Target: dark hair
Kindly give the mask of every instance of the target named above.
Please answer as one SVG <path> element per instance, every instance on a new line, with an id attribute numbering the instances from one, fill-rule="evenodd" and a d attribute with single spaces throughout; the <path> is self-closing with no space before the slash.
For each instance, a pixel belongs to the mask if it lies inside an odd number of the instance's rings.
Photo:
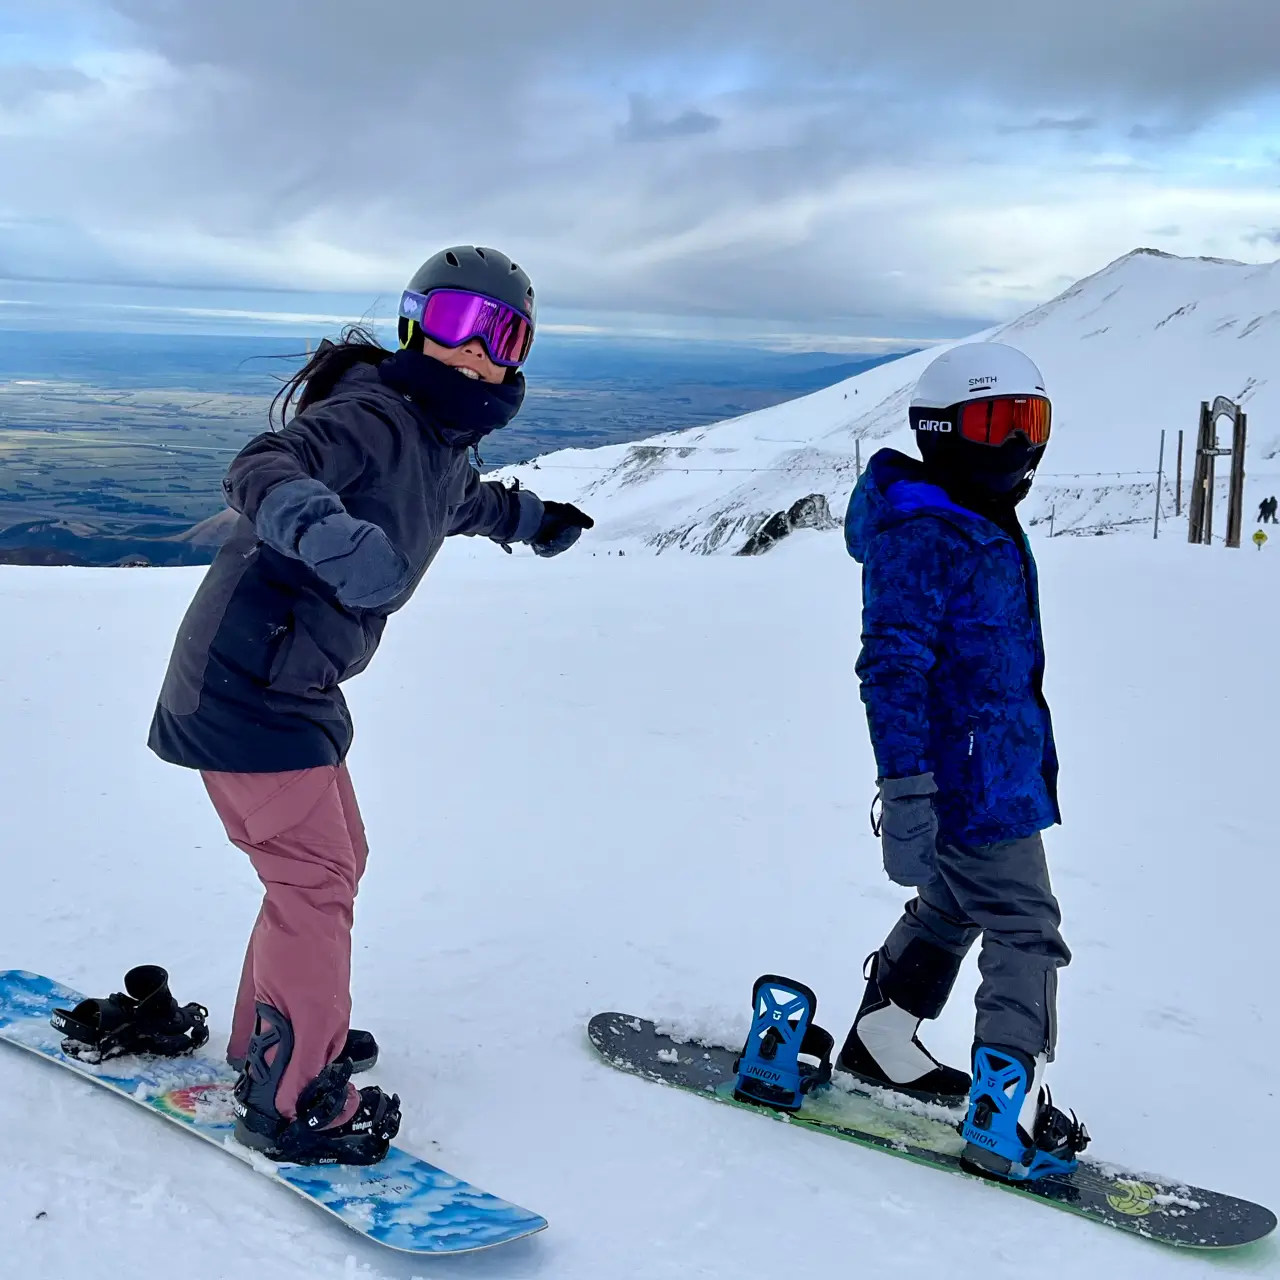
<path id="1" fill-rule="evenodd" d="M 378 365 L 393 353 L 382 346 L 371 331 L 363 326 L 352 324 L 343 330 L 337 343 L 325 338 L 304 366 L 290 378 L 272 400 L 269 412 L 269 421 L 273 427 L 277 424 L 282 428 L 286 425 L 291 407 L 295 416 L 330 394 L 340 379 L 359 362 Z"/>

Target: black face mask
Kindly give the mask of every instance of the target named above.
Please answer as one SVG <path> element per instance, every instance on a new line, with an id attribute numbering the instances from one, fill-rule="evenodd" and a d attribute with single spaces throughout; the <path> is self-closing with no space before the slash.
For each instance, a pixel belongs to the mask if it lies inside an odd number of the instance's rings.
<path id="1" fill-rule="evenodd" d="M 453 368 L 424 354 L 408 350 L 401 350 L 385 359 L 378 367 L 379 378 L 388 386 L 406 396 L 429 418 L 436 433 L 448 444 L 459 447 L 473 447 L 491 432 L 507 425 L 519 412 L 525 393 L 525 381 L 522 373 L 513 370 L 502 384 L 494 384 L 468 378 Z"/>
<path id="2" fill-rule="evenodd" d="M 1043 457 L 1045 446 L 1032 445 L 1021 435 L 1014 436 L 998 447 L 970 442 L 957 435 L 928 432 L 916 432 L 917 440 L 924 463 L 931 476 L 951 495 L 977 511 L 987 504 L 1010 508 L 1020 502 L 1030 490 L 1036 468 Z"/>

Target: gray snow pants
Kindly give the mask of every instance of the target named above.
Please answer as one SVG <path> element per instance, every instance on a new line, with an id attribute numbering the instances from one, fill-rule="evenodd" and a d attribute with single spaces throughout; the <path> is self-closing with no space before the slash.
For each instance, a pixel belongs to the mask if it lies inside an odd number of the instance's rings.
<path id="1" fill-rule="evenodd" d="M 1057 970 L 1069 963 L 1071 955 L 1059 931 L 1061 912 L 1051 888 L 1043 843 L 1038 833 L 1028 838 L 969 847 L 940 838 L 937 847 L 938 878 L 920 888 L 887 938 L 881 953 L 891 987 L 895 962 L 905 969 L 937 968 L 935 1009 L 911 1008 L 918 1017 L 937 1017 L 960 963 L 980 933 L 982 938 L 975 1038 L 978 1043 L 1020 1050 L 1033 1058 L 1042 1053 L 1053 1060 L 1056 1038 Z M 935 966 L 926 961 L 930 953 L 938 959 Z"/>

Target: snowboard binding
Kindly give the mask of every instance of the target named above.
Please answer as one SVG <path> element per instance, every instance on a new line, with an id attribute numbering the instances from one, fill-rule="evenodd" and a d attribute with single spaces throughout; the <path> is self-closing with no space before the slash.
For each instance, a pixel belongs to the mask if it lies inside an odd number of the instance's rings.
<path id="1" fill-rule="evenodd" d="M 818 1002 L 815 994 L 807 985 L 776 975 L 762 975 L 753 986 L 753 1021 L 741 1054 L 734 1062 L 736 1077 L 734 1099 L 785 1112 L 799 1111 L 805 1094 L 831 1080 L 834 1040 L 830 1033 L 812 1022 Z"/>
<path id="2" fill-rule="evenodd" d="M 183 1056 L 203 1046 L 208 1041 L 207 1008 L 193 1002 L 180 1007 L 169 990 L 167 970 L 156 965 L 136 966 L 125 975 L 125 993 L 114 993 L 105 999 L 85 999 L 71 1010 L 55 1009 L 49 1021 L 64 1036 L 61 1047 L 65 1055 L 90 1064 L 125 1055 L 146 1054 L 167 1057 Z"/>
<path id="3" fill-rule="evenodd" d="M 1037 1064 L 1014 1052 L 979 1045 L 974 1052 L 974 1076 L 968 1115 L 959 1130 L 966 1143 L 960 1165 L 969 1172 L 1010 1182 L 1030 1182 L 1053 1176 L 1067 1176 L 1078 1168 L 1078 1155 L 1090 1143 L 1089 1133 L 1073 1112 L 1069 1116 L 1054 1106 L 1048 1088 L 1040 1086 Z"/>
<path id="4" fill-rule="evenodd" d="M 402 1122 L 398 1095 L 388 1095 L 375 1085 L 360 1090 L 356 1113 L 341 1124 L 335 1124 L 348 1104 L 352 1060 L 344 1059 L 327 1064 L 299 1095 L 293 1120 L 281 1115 L 276 1105 L 276 1094 L 294 1050 L 294 1032 L 289 1018 L 272 1006 L 259 1002 L 256 1006 L 257 1019 L 246 1062 L 233 1091 L 236 1140 L 274 1161 L 311 1165 L 373 1165 L 385 1158 Z"/>
<path id="5" fill-rule="evenodd" d="M 362 1030 L 349 1030 L 338 1061 L 351 1063 L 351 1075 L 363 1074 L 376 1066 L 379 1058 L 379 1047 L 372 1033 Z M 247 1058 L 228 1055 L 226 1061 L 238 1074 L 245 1069 Z"/>

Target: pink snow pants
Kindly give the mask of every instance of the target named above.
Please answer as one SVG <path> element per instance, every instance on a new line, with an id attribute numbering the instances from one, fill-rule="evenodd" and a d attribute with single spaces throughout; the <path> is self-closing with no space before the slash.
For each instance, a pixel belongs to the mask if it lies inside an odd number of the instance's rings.
<path id="1" fill-rule="evenodd" d="M 365 832 L 346 765 L 264 774 L 202 772 L 203 781 L 231 841 L 248 855 L 265 889 L 265 897 L 248 944 L 227 1051 L 228 1059 L 244 1059 L 256 1021 L 255 1002 L 267 1003 L 288 1016 L 294 1032 L 294 1051 L 277 1091 L 276 1104 L 281 1114 L 293 1119 L 300 1091 L 342 1051 L 349 1028 L 351 939 L 354 899 L 368 858 Z M 351 1086 L 347 1106 L 334 1124 L 348 1120 L 359 1104 L 359 1093 Z"/>

